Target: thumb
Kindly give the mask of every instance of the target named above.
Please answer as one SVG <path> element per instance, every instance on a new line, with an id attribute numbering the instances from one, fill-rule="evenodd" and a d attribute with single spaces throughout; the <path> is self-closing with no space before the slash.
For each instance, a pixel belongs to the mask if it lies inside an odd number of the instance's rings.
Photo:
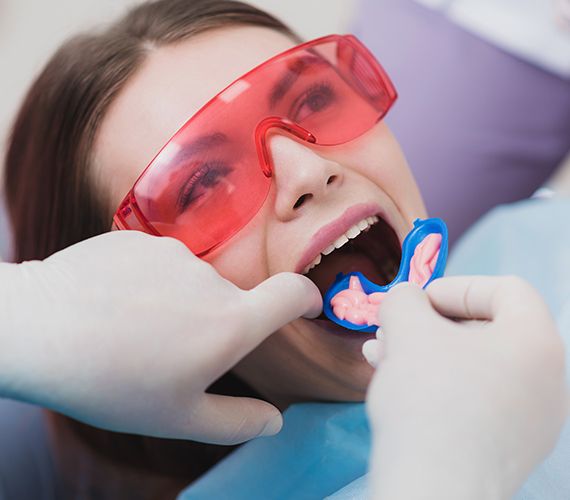
<path id="1" fill-rule="evenodd" d="M 192 410 L 192 416 L 190 423 L 192 429 L 187 437 L 193 440 L 215 444 L 234 445 L 261 436 L 269 436 L 278 433 L 282 426 L 282 417 L 278 409 L 269 403 L 253 398 L 235 397 L 211 394 L 206 393 Z"/>
<path id="2" fill-rule="evenodd" d="M 509 312 L 522 301 L 511 300 L 519 294 L 523 288 L 529 288 L 519 279 L 490 276 L 455 276 L 435 280 L 428 286 L 426 290 L 433 305 L 442 315 L 459 319 L 494 320 L 501 311 Z"/>
<path id="3" fill-rule="evenodd" d="M 248 316 L 252 322 L 246 334 L 246 340 L 243 344 L 247 351 L 241 354 L 246 354 L 272 333 L 293 320 L 303 316 L 313 318 L 319 315 L 322 309 L 322 298 L 318 289 L 314 283 L 304 276 L 293 273 L 280 273 L 269 278 L 253 289 L 246 292 L 244 301 Z"/>

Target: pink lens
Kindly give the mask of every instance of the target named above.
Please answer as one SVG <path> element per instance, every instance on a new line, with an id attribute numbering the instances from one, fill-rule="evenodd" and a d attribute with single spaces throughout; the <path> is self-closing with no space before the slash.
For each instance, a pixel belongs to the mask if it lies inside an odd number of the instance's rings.
<path id="1" fill-rule="evenodd" d="M 115 214 L 114 223 L 119 229 L 138 229 L 152 234 L 175 237 L 183 242 L 197 255 L 203 256 L 232 237 L 254 217 L 266 199 L 271 183 L 271 157 L 265 142 L 266 135 L 273 127 L 302 140 L 324 146 L 341 144 L 354 139 L 368 130 L 384 116 L 396 99 L 396 92 L 388 77 L 375 59 L 355 37 L 332 35 L 296 47 L 269 60 L 235 81 L 210 101 L 175 134 L 143 172 Z"/>

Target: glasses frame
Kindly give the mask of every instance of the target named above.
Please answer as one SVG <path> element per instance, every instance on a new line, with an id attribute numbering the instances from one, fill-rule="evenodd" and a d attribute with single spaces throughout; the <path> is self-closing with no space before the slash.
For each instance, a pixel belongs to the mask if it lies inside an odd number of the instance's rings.
<path id="1" fill-rule="evenodd" d="M 156 236 L 164 236 L 148 220 L 139 207 L 135 193 L 137 186 L 153 166 L 155 161 L 179 134 L 186 129 L 200 116 L 214 106 L 219 106 L 220 96 L 226 92 L 230 93 L 234 88 L 253 74 L 260 72 L 279 59 L 285 59 L 297 52 L 301 52 L 325 44 L 341 41 L 348 44 L 365 58 L 366 64 L 376 72 L 375 76 L 382 85 L 388 97 L 389 102 L 384 111 L 379 114 L 376 121 L 370 128 L 383 119 L 394 103 L 397 98 L 397 91 L 387 74 L 371 52 L 354 35 L 342 35 L 334 34 L 325 36 L 300 44 L 274 56 L 255 67 L 232 82 L 214 96 L 194 114 L 177 130 L 157 153 L 141 173 L 118 207 L 113 217 L 112 230 L 138 230 Z M 268 130 L 277 128 L 309 144 L 313 144 L 318 142 L 316 137 L 301 126 L 286 118 L 279 116 L 268 116 L 259 122 L 255 130 L 255 143 L 260 167 L 264 175 L 269 179 L 272 175 L 271 157 L 267 143 Z M 230 239 L 246 225 L 255 215 L 263 205 L 263 201 L 252 216 L 231 234 L 211 247 L 194 253 L 199 257 L 203 257 Z M 269 185 L 264 199 L 265 200 L 269 192 Z M 356 139 L 362 132 L 349 140 Z"/>

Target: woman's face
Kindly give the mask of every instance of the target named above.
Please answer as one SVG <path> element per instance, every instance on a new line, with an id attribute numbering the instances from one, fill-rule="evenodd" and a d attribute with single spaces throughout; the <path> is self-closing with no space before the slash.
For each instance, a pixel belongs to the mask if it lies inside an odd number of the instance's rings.
<path id="1" fill-rule="evenodd" d="M 374 128 L 349 143 L 332 147 L 308 145 L 276 130 L 268 139 L 274 170 L 272 189 L 260 211 L 239 233 L 207 257 L 220 274 L 242 288 L 250 289 L 272 275 L 284 271 L 302 272 L 323 250 L 339 238 L 346 228 L 374 215 L 380 216 L 380 222 L 354 240 L 356 246 L 346 245 L 325 257 L 308 275 L 324 290 L 339 271 L 360 270 L 377 282 L 387 282 L 393 277 L 398 247 L 411 227 L 414 219 L 426 215 L 423 203 L 398 144 L 384 123 L 380 122 Z M 266 28 L 240 26 L 210 31 L 179 43 L 158 48 L 149 46 L 148 57 L 113 103 L 104 120 L 95 144 L 94 182 L 110 201 L 110 212 L 114 210 L 147 164 L 178 128 L 205 103 L 229 83 L 268 58 L 295 45 L 287 36 Z M 361 344 L 371 336 L 360 334 L 341 334 L 329 322 L 299 319 L 283 327 L 237 365 L 234 371 L 259 392 L 282 407 L 294 401 L 310 399 L 339 400 L 362 400 L 372 372 L 361 353 Z M 283 290 L 284 301 L 288 292 Z"/>

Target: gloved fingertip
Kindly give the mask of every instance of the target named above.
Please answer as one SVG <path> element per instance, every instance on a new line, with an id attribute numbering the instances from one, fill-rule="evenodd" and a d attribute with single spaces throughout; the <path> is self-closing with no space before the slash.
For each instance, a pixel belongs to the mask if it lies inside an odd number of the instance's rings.
<path id="1" fill-rule="evenodd" d="M 303 284 L 306 292 L 307 302 L 307 308 L 306 312 L 302 316 L 303 318 L 312 319 L 316 318 L 322 313 L 323 305 L 323 299 L 319 290 L 315 284 L 309 279 L 304 276 L 300 276 L 303 280 Z"/>
<path id="2" fill-rule="evenodd" d="M 308 319 L 313 319 L 317 318 L 321 315 L 323 307 L 322 300 L 319 296 L 315 296 L 312 301 L 307 311 L 302 316 L 303 318 Z"/>
<path id="3" fill-rule="evenodd" d="M 379 327 L 376 332 L 376 338 L 379 340 L 384 340 L 384 333 L 382 329 L 382 327 Z"/>
<path id="4" fill-rule="evenodd" d="M 365 342 L 362 346 L 362 353 L 367 362 L 373 367 L 376 368 L 380 360 L 379 341 L 374 339 L 372 339 Z"/>
<path id="5" fill-rule="evenodd" d="M 277 414 L 268 421 L 263 429 L 259 435 L 259 437 L 267 436 L 271 436 L 277 434 L 281 429 L 283 425 L 283 419 L 281 414 Z"/>

